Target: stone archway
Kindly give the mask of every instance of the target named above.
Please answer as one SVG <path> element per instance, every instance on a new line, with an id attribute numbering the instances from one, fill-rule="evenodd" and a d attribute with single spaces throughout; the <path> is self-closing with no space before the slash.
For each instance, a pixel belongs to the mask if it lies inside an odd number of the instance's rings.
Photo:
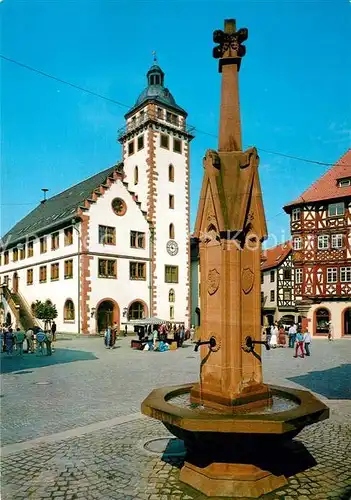
<path id="1" fill-rule="evenodd" d="M 148 308 L 146 304 L 143 300 L 139 299 L 134 299 L 128 306 L 128 311 L 127 315 L 128 321 L 130 320 L 134 320 L 141 319 L 147 317 L 148 312 Z"/>
<path id="2" fill-rule="evenodd" d="M 345 308 L 342 314 L 342 329 L 343 335 L 350 336 L 351 336 L 351 307 Z"/>
<path id="3" fill-rule="evenodd" d="M 100 333 L 104 332 L 108 326 L 111 326 L 115 323 L 117 323 L 119 331 L 120 325 L 120 312 L 119 307 L 116 301 L 110 298 L 105 298 L 100 301 L 97 305 L 96 310 L 96 331 Z"/>
<path id="4" fill-rule="evenodd" d="M 329 331 L 329 323 L 331 320 L 331 314 L 329 310 L 325 307 L 321 307 L 317 309 L 316 309 L 314 313 L 314 334 L 317 335 L 327 335 Z"/>

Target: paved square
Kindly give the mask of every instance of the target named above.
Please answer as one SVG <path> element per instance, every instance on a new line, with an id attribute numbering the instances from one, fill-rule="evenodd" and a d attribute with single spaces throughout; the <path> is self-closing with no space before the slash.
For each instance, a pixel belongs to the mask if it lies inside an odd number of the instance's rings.
<path id="1" fill-rule="evenodd" d="M 129 347 L 130 339 L 121 339 L 114 350 L 105 350 L 101 339 L 95 338 L 60 340 L 52 357 L 29 355 L 11 358 L 1 355 L 2 381 L 1 389 L 2 415 L 2 499 L 90 499 L 199 500 L 206 497 L 178 481 L 179 471 L 183 458 L 181 446 L 172 446 L 168 454 L 154 453 L 144 448 L 145 443 L 158 437 L 171 437 L 161 423 L 140 416 L 141 400 L 155 387 L 190 382 L 198 379 L 199 355 L 189 346 L 174 352 L 160 353 L 132 351 Z M 331 407 L 331 419 L 307 428 L 298 437 L 315 459 L 315 466 L 290 478 L 287 486 L 264 497 L 268 500 L 284 499 L 288 500 L 351 499 L 351 390 L 350 386 L 351 372 L 351 341 L 347 339 L 331 343 L 318 339 L 313 342 L 312 357 L 304 359 L 292 359 L 292 349 L 277 349 L 264 353 L 264 377 L 267 382 L 313 390 Z"/>

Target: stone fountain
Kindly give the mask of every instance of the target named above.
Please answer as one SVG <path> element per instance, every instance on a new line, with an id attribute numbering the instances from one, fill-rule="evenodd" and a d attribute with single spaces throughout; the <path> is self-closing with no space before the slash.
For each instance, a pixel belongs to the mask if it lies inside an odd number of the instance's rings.
<path id="1" fill-rule="evenodd" d="M 236 30 L 235 20 L 226 20 L 224 31 L 214 31 L 214 57 L 219 59 L 219 71 L 222 77 L 219 141 L 218 151 L 208 150 L 204 159 L 204 175 L 195 228 L 195 237 L 199 240 L 200 258 L 201 339 L 196 345 L 195 350 L 200 349 L 201 358 L 199 383 L 156 389 L 142 402 L 142 412 L 162 422 L 177 437 L 183 440 L 187 451 L 185 462 L 179 479 L 209 496 L 246 497 L 258 497 L 286 484 L 289 473 L 286 462 L 290 462 L 291 440 L 306 426 L 328 418 L 330 410 L 310 392 L 264 384 L 262 374 L 261 347 L 269 348 L 261 339 L 261 321 L 260 274 L 261 245 L 267 234 L 266 224 L 258 171 L 259 158 L 255 147 L 242 152 L 238 78 L 241 61 L 246 52 L 243 43 L 248 37 L 247 29 Z M 302 466 L 303 456 L 296 459 Z"/>

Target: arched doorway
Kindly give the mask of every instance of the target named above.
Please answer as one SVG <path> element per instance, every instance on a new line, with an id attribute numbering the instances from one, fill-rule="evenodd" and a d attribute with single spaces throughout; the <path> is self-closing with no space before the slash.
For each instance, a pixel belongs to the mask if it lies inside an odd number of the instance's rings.
<path id="1" fill-rule="evenodd" d="M 351 335 L 351 307 L 346 309 L 345 309 L 343 313 L 343 335 Z"/>
<path id="2" fill-rule="evenodd" d="M 147 313 L 147 307 L 145 303 L 144 302 L 140 300 L 136 300 L 131 303 L 128 308 L 128 320 L 136 320 L 141 319 L 146 317 Z"/>
<path id="3" fill-rule="evenodd" d="M 13 275 L 13 293 L 18 293 L 18 275 L 16 271 Z"/>
<path id="4" fill-rule="evenodd" d="M 328 309 L 324 308 L 320 308 L 315 311 L 315 331 L 314 333 L 318 335 L 327 335 L 329 331 L 330 313 Z"/>
<path id="5" fill-rule="evenodd" d="M 108 299 L 101 300 L 97 306 L 96 321 L 97 319 L 97 332 L 104 332 L 108 326 L 112 326 L 116 322 L 119 329 L 119 319 L 120 321 L 119 312 L 119 308 L 117 303 L 112 299 L 108 298 Z"/>

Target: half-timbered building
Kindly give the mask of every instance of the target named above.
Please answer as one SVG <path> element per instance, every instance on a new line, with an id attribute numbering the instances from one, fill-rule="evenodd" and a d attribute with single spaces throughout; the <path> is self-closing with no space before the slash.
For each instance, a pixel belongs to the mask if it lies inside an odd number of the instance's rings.
<path id="1" fill-rule="evenodd" d="M 305 324 L 309 327 L 314 335 L 327 335 L 330 324 L 335 338 L 351 335 L 351 149 L 349 149 L 341 159 L 295 200 L 287 204 L 284 209 L 290 217 L 292 240 L 292 255 L 295 271 L 295 290 L 296 304 Z"/>

